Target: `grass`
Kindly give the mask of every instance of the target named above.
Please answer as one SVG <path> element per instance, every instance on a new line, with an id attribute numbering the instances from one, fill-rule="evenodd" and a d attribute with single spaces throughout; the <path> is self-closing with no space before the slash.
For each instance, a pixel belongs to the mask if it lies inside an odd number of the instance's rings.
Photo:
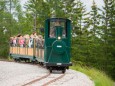
<path id="1" fill-rule="evenodd" d="M 87 66 L 82 67 L 81 65 L 75 65 L 69 68 L 71 68 L 71 69 L 79 71 L 86 74 L 88 76 L 89 76 L 92 81 L 94 81 L 95 85 L 96 86 L 114 86 L 114 84 L 113 80 L 109 77 L 103 72 L 93 68 L 85 67 Z"/>

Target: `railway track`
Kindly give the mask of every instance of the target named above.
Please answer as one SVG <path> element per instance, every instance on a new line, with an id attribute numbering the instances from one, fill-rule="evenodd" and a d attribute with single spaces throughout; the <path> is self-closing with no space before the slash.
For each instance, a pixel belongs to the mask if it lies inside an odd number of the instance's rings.
<path id="1" fill-rule="evenodd" d="M 25 82 L 27 83 L 21 84 L 21 86 L 36 86 L 37 83 L 37 86 L 47 86 L 52 83 L 64 77 L 66 75 L 64 74 L 53 74 L 49 73 L 43 76 L 39 76 L 38 78 Z M 36 64 L 28 63 L 22 62 L 18 62 L 21 64 L 27 64 L 32 65 L 36 65 L 36 66 L 39 65 L 38 66 L 43 68 L 44 67 L 38 64 L 37 65 Z M 12 60 L 11 61 L 7 60 L 0 60 L 0 61 L 9 62 L 16 62 Z M 17 61 L 16 63 L 18 63 Z"/>
<path id="2" fill-rule="evenodd" d="M 37 78 L 31 81 L 26 83 L 27 84 L 21 85 L 24 86 L 28 86 L 36 82 L 48 77 L 50 74 L 51 73 L 48 74 L 43 76 L 39 78 Z"/>
<path id="3" fill-rule="evenodd" d="M 63 74 L 59 76 L 54 79 L 50 80 L 50 81 L 43 84 L 42 86 L 46 86 L 62 78 L 66 75 L 64 74 Z"/>
<path id="4" fill-rule="evenodd" d="M 32 80 L 31 81 L 24 84 L 21 86 L 47 86 L 56 81 L 64 77 L 66 75 L 64 74 L 59 74 L 55 76 L 53 75 L 55 74 L 50 74 L 50 73 L 46 75 Z"/>

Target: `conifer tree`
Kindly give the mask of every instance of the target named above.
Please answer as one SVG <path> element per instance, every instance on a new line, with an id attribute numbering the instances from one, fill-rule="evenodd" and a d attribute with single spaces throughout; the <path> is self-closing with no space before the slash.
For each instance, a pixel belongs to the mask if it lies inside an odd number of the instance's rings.
<path id="1" fill-rule="evenodd" d="M 101 45 L 100 41 L 101 43 L 100 34 L 100 30 L 101 32 L 100 27 L 101 24 L 100 23 L 100 18 L 99 9 L 96 4 L 94 0 L 93 1 L 91 8 L 89 22 L 90 25 L 89 30 L 90 33 L 88 38 L 89 38 L 88 42 L 89 40 L 88 44 L 88 48 L 90 55 L 89 54 L 90 58 L 87 59 L 89 59 L 91 64 L 95 64 L 98 68 L 99 67 L 100 61 L 98 60 L 101 60 L 102 56 L 100 53 L 100 52 L 102 48 L 101 49 Z M 97 50 L 98 48 L 98 52 Z"/>
<path id="2" fill-rule="evenodd" d="M 0 40 L 2 40 L 0 43 L 1 44 L 0 49 L 0 56 L 6 57 L 7 55 L 8 57 L 9 47 L 9 37 L 13 35 L 14 32 L 11 31 L 15 28 L 13 27 L 16 23 L 16 21 L 13 17 L 13 16 L 12 12 L 15 11 L 14 6 L 15 6 L 14 1 L 15 0 L 1 0 L 0 3 Z M 15 29 L 17 29 L 16 27 Z"/>
<path id="3" fill-rule="evenodd" d="M 73 45 L 72 50 L 73 51 L 72 54 L 74 56 L 71 56 L 75 58 L 72 58 L 78 62 L 84 62 L 85 63 L 89 55 L 88 56 L 88 52 L 87 47 L 88 49 L 87 44 L 88 42 L 87 41 L 88 39 L 87 38 L 89 33 L 88 29 L 89 25 L 87 21 L 88 21 L 88 16 L 87 18 L 88 13 L 86 11 L 85 7 L 81 1 L 79 0 L 76 2 L 76 8 L 72 9 L 74 10 L 74 15 L 72 16 L 73 24 L 73 34 L 77 35 L 74 37 L 73 36 L 72 43 L 72 47 Z"/>
<path id="4" fill-rule="evenodd" d="M 112 65 L 115 65 L 115 60 L 114 56 L 115 56 L 114 52 L 115 48 L 114 49 L 115 45 L 115 42 L 114 44 L 115 38 L 115 31 L 114 33 L 115 29 L 115 1 L 113 0 L 102 0 L 104 1 L 104 5 L 102 13 L 102 30 L 103 32 L 102 39 L 104 42 L 103 51 L 104 49 L 105 63 L 105 67 L 104 68 L 108 74 L 110 74 L 114 79 L 115 76 L 114 71 L 115 73 L 114 69 L 115 67 Z"/>

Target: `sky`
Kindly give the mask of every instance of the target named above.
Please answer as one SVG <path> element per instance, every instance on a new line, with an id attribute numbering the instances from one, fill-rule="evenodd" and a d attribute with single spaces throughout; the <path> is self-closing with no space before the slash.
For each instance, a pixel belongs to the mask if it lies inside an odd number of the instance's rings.
<path id="1" fill-rule="evenodd" d="M 29 0 L 21 0 L 21 4 L 24 5 L 26 1 L 27 2 Z"/>
<path id="2" fill-rule="evenodd" d="M 28 0 L 22 0 L 20 1 L 23 8 L 23 11 L 24 9 L 23 5 L 24 7 L 24 5 Z"/>
<path id="3" fill-rule="evenodd" d="M 87 11 L 90 11 L 91 9 L 92 4 L 93 0 L 81 0 L 84 4 L 85 6 L 86 4 Z M 103 0 L 95 0 L 95 2 L 97 6 L 97 7 L 102 8 L 103 4 L 104 6 Z"/>
<path id="4" fill-rule="evenodd" d="M 84 4 L 85 6 L 86 4 L 87 11 L 90 11 L 91 9 L 91 7 L 93 0 L 81 0 Z M 97 7 L 102 8 L 103 4 L 104 6 L 103 0 L 95 0 Z M 21 0 L 22 7 L 24 5 L 25 3 L 25 2 L 29 1 L 27 0 Z"/>

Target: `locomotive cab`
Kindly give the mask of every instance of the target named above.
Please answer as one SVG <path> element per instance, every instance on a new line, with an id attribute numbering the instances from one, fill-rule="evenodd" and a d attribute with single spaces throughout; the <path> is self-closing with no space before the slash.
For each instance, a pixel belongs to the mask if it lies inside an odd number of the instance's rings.
<path id="1" fill-rule="evenodd" d="M 51 73 L 52 71 L 53 70 L 62 70 L 63 74 L 65 71 L 65 70 L 69 68 L 70 65 L 71 67 L 72 63 L 70 61 L 70 45 L 71 29 L 71 21 L 69 19 L 57 18 L 49 18 L 51 19 L 47 19 L 45 22 L 45 47 L 44 60 L 45 60 L 44 64 L 47 68 L 48 69 L 49 69 Z"/>

